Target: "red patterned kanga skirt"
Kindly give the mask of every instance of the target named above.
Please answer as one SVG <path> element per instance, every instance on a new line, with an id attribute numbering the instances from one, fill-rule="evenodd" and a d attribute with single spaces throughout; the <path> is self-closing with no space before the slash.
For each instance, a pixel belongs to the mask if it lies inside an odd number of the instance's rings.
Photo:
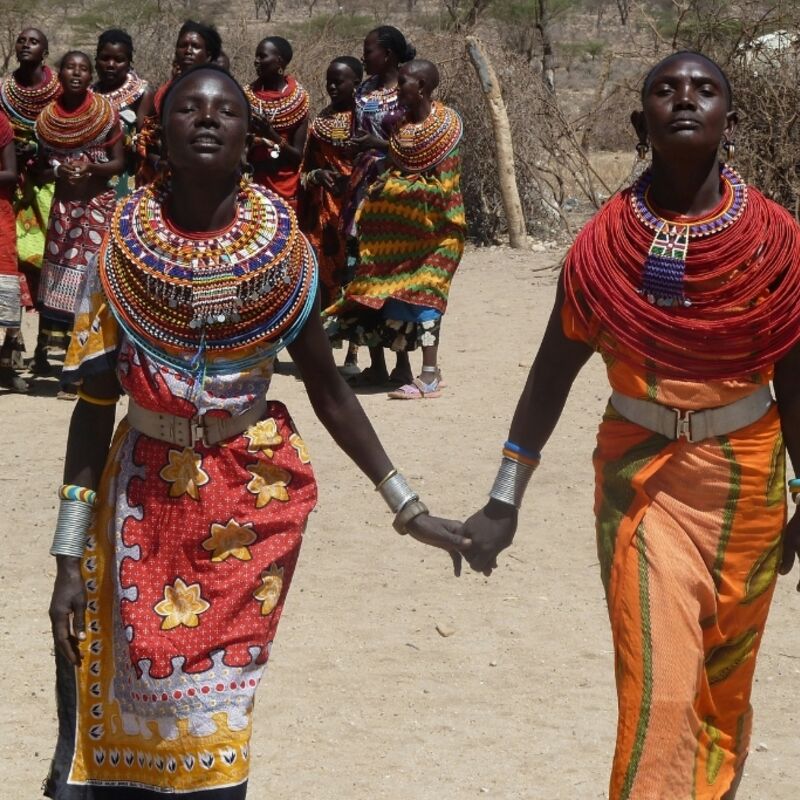
<path id="1" fill-rule="evenodd" d="M 183 448 L 147 437 L 120 423 L 98 494 L 98 507 L 83 562 L 87 599 L 85 657 L 76 673 L 77 694 L 75 735 L 71 764 L 55 762 L 50 787 L 56 797 L 59 783 L 138 787 L 153 791 L 184 792 L 235 786 L 247 780 L 251 715 L 255 691 L 264 670 L 298 556 L 306 520 L 316 501 L 316 485 L 306 449 L 282 403 L 269 401 L 266 417 L 241 435 L 218 446 Z"/>
<path id="2" fill-rule="evenodd" d="M 111 189 L 87 201 L 63 201 L 56 199 L 51 208 L 38 294 L 42 315 L 49 319 L 71 322 L 87 267 L 92 266 L 97 252 L 108 229 L 115 202 L 115 191 Z"/>

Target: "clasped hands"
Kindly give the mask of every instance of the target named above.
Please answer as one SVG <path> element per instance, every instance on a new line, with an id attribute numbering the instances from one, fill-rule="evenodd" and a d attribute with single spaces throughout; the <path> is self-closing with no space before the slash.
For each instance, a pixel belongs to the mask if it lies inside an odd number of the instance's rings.
<path id="1" fill-rule="evenodd" d="M 64 178 L 69 184 L 74 185 L 79 184 L 86 180 L 90 175 L 89 169 L 90 165 L 90 161 L 84 154 L 76 158 L 68 158 L 57 167 L 58 178 Z"/>
<path id="2" fill-rule="evenodd" d="M 491 499 L 484 507 L 470 517 L 463 525 L 459 522 L 423 514 L 411 520 L 407 525 L 407 530 L 412 537 L 425 544 L 445 550 L 450 554 L 455 575 L 460 576 L 463 559 L 473 570 L 489 576 L 497 565 L 497 555 L 511 544 L 517 527 L 517 508 Z"/>

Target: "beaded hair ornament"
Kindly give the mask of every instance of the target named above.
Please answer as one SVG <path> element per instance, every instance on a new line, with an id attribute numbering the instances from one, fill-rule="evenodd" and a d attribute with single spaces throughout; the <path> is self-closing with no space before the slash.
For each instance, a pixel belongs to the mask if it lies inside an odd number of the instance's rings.
<path id="1" fill-rule="evenodd" d="M 456 146 L 462 138 L 463 126 L 461 118 L 457 112 L 435 101 L 431 108 L 431 112 L 425 120 L 419 123 L 403 123 L 389 138 L 389 153 L 395 164 L 405 172 L 420 172 L 430 169 L 440 163 Z"/>
<path id="2" fill-rule="evenodd" d="M 659 215 L 650 203 L 649 192 L 653 173 L 648 169 L 637 181 L 630 194 L 631 207 L 635 215 L 643 225 L 653 231 L 654 235 L 644 266 L 642 285 L 639 291 L 649 303 L 661 306 L 691 306 L 691 300 L 684 295 L 684 284 L 687 253 L 692 240 L 709 237 L 733 224 L 742 215 L 747 203 L 747 186 L 737 172 L 727 165 L 722 165 L 721 173 L 724 197 L 721 205 L 705 218 L 686 224 L 677 219 L 669 220 Z"/>
<path id="3" fill-rule="evenodd" d="M 146 185 L 124 199 L 116 207 L 107 241 L 99 260 L 100 277 L 114 316 L 130 339 L 157 360 L 181 369 L 202 364 L 207 373 L 231 373 L 251 367 L 291 343 L 301 330 L 313 306 L 316 284 L 316 258 L 299 229 L 295 215 L 278 197 L 254 185 L 243 183 L 239 191 L 235 221 L 225 230 L 195 234 L 180 231 L 164 216 L 169 189 L 162 184 Z"/>

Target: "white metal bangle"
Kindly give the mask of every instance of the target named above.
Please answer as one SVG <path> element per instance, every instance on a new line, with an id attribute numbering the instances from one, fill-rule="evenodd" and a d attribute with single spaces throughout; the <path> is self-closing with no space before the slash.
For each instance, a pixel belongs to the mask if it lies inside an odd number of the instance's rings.
<path id="1" fill-rule="evenodd" d="M 429 513 L 429 511 L 425 504 L 418 500 L 414 500 L 405 504 L 401 510 L 396 516 L 392 526 L 399 534 L 404 535 L 408 534 L 407 526 L 412 520 L 421 515 Z"/>
<path id="2" fill-rule="evenodd" d="M 60 555 L 81 558 L 83 554 L 93 514 L 93 506 L 82 501 L 61 499 L 58 516 L 52 545 L 50 549 L 50 555 Z"/>
<path id="3" fill-rule="evenodd" d="M 535 470 L 534 466 L 524 464 L 503 455 L 494 484 L 490 493 L 491 498 L 517 508 L 521 506 L 525 491 L 532 475 Z"/>
<path id="4" fill-rule="evenodd" d="M 395 470 L 394 470 L 376 485 L 376 489 L 381 495 L 386 502 L 392 512 L 396 514 L 406 505 L 413 500 L 419 500 L 418 496 L 409 486 L 404 476 Z"/>

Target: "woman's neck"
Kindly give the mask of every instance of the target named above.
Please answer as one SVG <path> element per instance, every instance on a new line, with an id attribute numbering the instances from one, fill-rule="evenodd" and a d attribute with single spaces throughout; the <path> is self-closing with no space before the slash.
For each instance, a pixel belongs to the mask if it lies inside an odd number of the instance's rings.
<path id="1" fill-rule="evenodd" d="M 110 93 L 119 89 L 124 86 L 130 74 L 126 73 L 121 79 L 112 84 L 102 82 L 98 82 L 97 89 L 100 93 L 105 94 Z"/>
<path id="2" fill-rule="evenodd" d="M 236 214 L 236 201 L 239 185 L 237 176 L 230 176 L 215 183 L 213 177 L 207 176 L 202 191 L 198 191 L 197 174 L 183 175 L 177 173 L 172 175 L 170 195 L 167 202 L 169 219 L 179 228 L 188 232 L 201 233 L 223 229 L 232 223 Z"/>
<path id="3" fill-rule="evenodd" d="M 391 68 L 384 72 L 376 75 L 378 86 L 382 88 L 395 88 L 397 85 L 398 72 L 397 68 Z"/>
<path id="4" fill-rule="evenodd" d="M 276 74 L 259 78 L 259 85 L 262 90 L 273 91 L 283 91 L 288 84 L 284 74 Z"/>
<path id="5" fill-rule="evenodd" d="M 20 84 L 27 87 L 32 87 L 37 86 L 43 82 L 45 77 L 45 69 L 43 61 L 36 63 L 25 63 L 19 65 L 13 74 L 16 81 Z"/>
<path id="6" fill-rule="evenodd" d="M 352 97 L 345 101 L 340 101 L 336 103 L 332 102 L 329 106 L 330 112 L 344 112 L 353 111 L 355 107 L 355 99 L 353 95 Z"/>
<path id="7" fill-rule="evenodd" d="M 430 97 L 424 97 L 412 108 L 408 108 L 406 111 L 406 118 L 409 122 L 416 123 L 424 122 L 430 114 L 432 107 L 432 101 Z"/>
<path id="8" fill-rule="evenodd" d="M 676 163 L 669 163 L 654 153 L 652 169 L 652 180 L 650 188 L 650 197 L 653 203 L 663 210 L 690 217 L 699 217 L 713 210 L 720 202 L 722 198 L 719 163 L 715 152 L 702 162 L 694 164 L 684 163 L 676 167 Z"/>
<path id="9" fill-rule="evenodd" d="M 64 92 L 58 100 L 59 104 L 67 111 L 74 111 L 82 105 L 86 101 L 88 94 L 88 90 L 85 90 L 80 93 Z"/>

